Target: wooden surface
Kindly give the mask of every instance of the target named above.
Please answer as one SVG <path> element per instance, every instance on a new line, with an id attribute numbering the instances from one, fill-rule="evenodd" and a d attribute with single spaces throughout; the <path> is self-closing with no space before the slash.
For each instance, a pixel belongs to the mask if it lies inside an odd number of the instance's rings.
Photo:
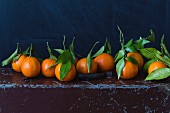
<path id="1" fill-rule="evenodd" d="M 71 113 L 79 112 L 83 113 L 94 112 L 107 112 L 111 113 L 120 112 L 153 112 L 170 112 L 170 96 L 169 98 L 170 92 L 170 86 L 169 79 L 162 81 L 144 81 L 145 76 L 141 75 L 131 80 L 117 80 L 116 76 L 111 77 L 107 77 L 98 79 L 86 80 L 76 78 L 73 82 L 60 82 L 55 78 L 47 78 L 40 76 L 36 78 L 32 79 L 25 78 L 22 74 L 14 72 L 11 68 L 1 68 L 0 71 L 0 113 L 47 113 L 47 112 L 51 113 L 73 112 Z"/>

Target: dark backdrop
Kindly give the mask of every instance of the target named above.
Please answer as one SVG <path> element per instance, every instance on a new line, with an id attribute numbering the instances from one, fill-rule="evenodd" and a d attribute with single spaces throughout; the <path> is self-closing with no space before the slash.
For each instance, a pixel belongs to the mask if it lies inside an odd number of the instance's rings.
<path id="1" fill-rule="evenodd" d="M 146 36 L 150 33 L 149 30 L 152 29 L 155 31 L 156 37 L 156 42 L 152 45 L 158 48 L 159 46 L 161 35 L 164 33 L 166 36 L 166 43 L 170 42 L 169 35 L 169 22 L 170 18 L 169 14 L 170 10 L 169 8 L 170 2 L 169 0 L 0 0 L 0 61 L 7 57 L 14 51 L 16 47 L 16 43 L 19 42 L 22 48 L 25 49 L 32 43 L 33 43 L 39 57 L 43 57 L 44 58 L 48 56 L 46 48 L 46 42 L 48 41 L 52 49 L 53 48 L 62 48 L 63 35 L 66 35 L 66 45 L 68 45 L 71 41 L 74 36 L 76 37 L 75 44 L 75 51 L 83 56 L 87 55 L 88 52 L 96 40 L 102 42 L 96 46 L 96 49 L 100 47 L 104 42 L 106 37 L 108 38 L 111 43 L 112 47 L 113 55 L 120 49 L 119 38 L 119 33 L 117 29 L 117 25 L 119 25 L 123 31 L 127 41 L 131 38 L 137 39 L 141 36 Z M 167 48 L 170 48 L 169 44 Z"/>

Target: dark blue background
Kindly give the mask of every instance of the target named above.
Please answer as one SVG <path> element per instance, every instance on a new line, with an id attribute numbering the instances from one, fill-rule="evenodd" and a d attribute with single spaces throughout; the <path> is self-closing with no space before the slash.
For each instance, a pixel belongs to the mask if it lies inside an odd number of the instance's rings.
<path id="1" fill-rule="evenodd" d="M 75 43 L 75 51 L 83 56 L 86 56 L 88 52 L 94 43 L 94 42 L 98 41 L 102 42 L 96 47 L 96 49 L 100 47 L 104 42 L 107 36 L 112 46 L 113 55 L 120 49 L 119 38 L 119 33 L 117 29 L 117 25 L 119 25 L 123 31 L 127 41 L 131 38 L 137 39 L 141 36 L 146 36 L 150 33 L 149 30 L 152 29 L 155 31 L 156 37 L 156 42 L 152 45 L 158 48 L 159 46 L 161 35 L 164 33 L 166 36 L 166 43 L 170 42 L 169 36 L 170 36 L 169 32 L 170 24 L 169 25 L 170 15 L 169 17 L 170 8 L 169 10 L 170 1 L 166 0 L 0 0 L 0 61 L 7 57 L 14 51 L 16 47 L 16 43 L 19 42 L 22 48 L 25 49 L 32 43 L 33 43 L 37 52 L 38 56 L 44 58 L 48 56 L 46 48 L 46 42 L 49 41 L 51 48 L 62 48 L 63 35 L 66 35 L 67 39 L 66 40 L 67 46 L 75 35 L 76 38 Z M 169 44 L 167 48 L 170 48 Z"/>

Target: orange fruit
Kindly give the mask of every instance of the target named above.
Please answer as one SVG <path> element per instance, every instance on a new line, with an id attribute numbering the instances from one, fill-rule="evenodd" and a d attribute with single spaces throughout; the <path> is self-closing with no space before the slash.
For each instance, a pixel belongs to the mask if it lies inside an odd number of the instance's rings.
<path id="1" fill-rule="evenodd" d="M 34 57 L 26 57 L 22 63 L 21 68 L 21 70 L 24 76 L 30 78 L 38 76 L 38 75 L 40 72 L 40 64 L 38 60 Z"/>
<path id="2" fill-rule="evenodd" d="M 129 61 L 125 61 L 125 65 L 123 69 L 122 73 L 120 77 L 124 79 L 131 79 L 135 77 L 136 75 L 137 77 L 138 71 L 138 66 Z"/>
<path id="3" fill-rule="evenodd" d="M 114 59 L 111 55 L 106 53 L 103 53 L 101 54 L 94 59 L 94 60 L 97 64 L 98 71 L 101 72 L 105 72 L 113 70 L 114 66 Z"/>
<path id="4" fill-rule="evenodd" d="M 60 63 L 56 66 L 55 70 L 55 74 L 58 79 L 58 80 L 62 81 L 71 81 L 75 78 L 76 74 L 76 70 L 74 65 L 72 64 L 71 68 L 69 72 L 67 74 L 63 79 L 63 80 L 60 79 L 60 70 L 62 63 Z"/>
<path id="5" fill-rule="evenodd" d="M 56 61 L 51 59 L 47 59 L 43 60 L 43 61 L 41 65 L 41 72 L 43 76 L 48 77 L 55 77 L 55 66 L 50 68 L 49 67 L 56 63 Z"/>
<path id="6" fill-rule="evenodd" d="M 160 68 L 167 68 L 167 67 L 164 63 L 160 61 L 155 61 L 157 62 L 153 62 L 149 67 L 148 70 L 148 74 L 149 74 L 153 71 Z"/>
<path id="7" fill-rule="evenodd" d="M 17 61 L 13 61 L 12 63 L 12 67 L 14 71 L 19 72 L 21 72 L 21 65 L 23 61 L 27 56 L 25 55 L 21 55 Z"/>
<path id="8" fill-rule="evenodd" d="M 87 58 L 83 58 L 79 60 L 76 66 L 77 71 L 80 73 L 84 74 L 88 74 L 87 60 Z M 92 58 L 92 63 L 91 68 L 89 73 L 95 73 L 97 70 L 97 64 Z"/>
<path id="9" fill-rule="evenodd" d="M 144 64 L 144 60 L 142 56 L 142 55 L 137 52 L 129 52 L 127 55 L 127 57 L 131 57 L 135 59 L 136 59 L 136 60 L 138 63 L 139 70 L 142 69 L 142 68 Z"/>

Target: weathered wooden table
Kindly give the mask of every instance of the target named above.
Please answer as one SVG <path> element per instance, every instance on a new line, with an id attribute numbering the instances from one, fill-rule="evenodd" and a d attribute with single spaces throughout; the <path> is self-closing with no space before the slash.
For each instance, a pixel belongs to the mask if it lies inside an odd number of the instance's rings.
<path id="1" fill-rule="evenodd" d="M 155 81 L 154 82 L 148 81 L 144 81 L 145 76 L 141 75 L 140 77 L 130 80 L 117 80 L 116 76 L 92 80 L 83 80 L 77 79 L 72 82 L 60 82 L 55 78 L 46 78 L 41 76 L 33 79 L 29 79 L 22 76 L 24 75 L 15 72 L 8 68 L 1 68 L 0 71 L 0 113 L 66 113 L 70 112 L 75 113 L 75 112 L 84 113 L 90 113 L 88 112 L 97 113 L 101 112 L 104 113 L 115 113 L 124 112 L 122 113 L 131 112 L 135 113 L 138 112 L 170 112 L 170 80 L 168 79 L 159 82 Z"/>

